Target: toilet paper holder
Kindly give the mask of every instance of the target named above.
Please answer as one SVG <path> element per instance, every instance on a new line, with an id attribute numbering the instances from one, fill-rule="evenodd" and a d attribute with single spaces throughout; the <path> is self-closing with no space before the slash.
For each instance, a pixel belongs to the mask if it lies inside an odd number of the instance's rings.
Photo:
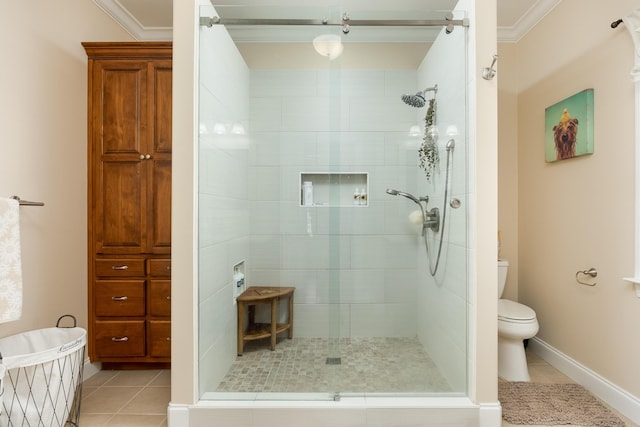
<path id="1" fill-rule="evenodd" d="M 576 274 L 576 281 L 580 284 L 588 286 L 594 286 L 598 283 L 590 283 L 584 282 L 580 279 L 580 275 L 584 275 L 589 276 L 593 278 L 597 277 L 597 270 L 592 267 L 587 270 L 577 271 Z"/>

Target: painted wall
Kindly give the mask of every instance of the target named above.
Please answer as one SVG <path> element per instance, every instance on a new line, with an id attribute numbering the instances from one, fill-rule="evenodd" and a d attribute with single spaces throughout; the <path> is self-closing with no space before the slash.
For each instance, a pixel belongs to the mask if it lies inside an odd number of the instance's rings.
<path id="1" fill-rule="evenodd" d="M 87 57 L 80 43 L 84 41 L 130 41 L 131 37 L 91 1 L 62 0 L 54 2 L 38 2 L 37 6 L 27 2 L 10 2 L 3 4 L 0 16 L 0 37 L 8 42 L 4 45 L 3 64 L 0 71 L 0 197 L 17 195 L 26 200 L 44 201 L 45 207 L 21 207 L 20 214 L 24 299 L 23 314 L 20 320 L 0 325 L 0 336 L 53 326 L 60 315 L 68 313 L 76 315 L 80 327 L 87 327 Z"/>
<path id="2" fill-rule="evenodd" d="M 499 257 L 509 262 L 507 282 L 502 298 L 518 301 L 518 155 L 518 103 L 518 79 L 517 68 L 518 52 L 516 43 L 503 43 L 498 45 L 499 64 L 500 72 L 497 78 L 499 82 L 498 89 L 499 120 L 498 125 L 498 188 L 499 196 L 498 201 Z"/>
<path id="3" fill-rule="evenodd" d="M 640 396 L 640 372 L 637 368 L 637 355 L 640 351 L 638 325 L 640 321 L 640 302 L 631 285 L 621 279 L 633 275 L 634 243 L 634 86 L 629 77 L 633 64 L 633 43 L 624 25 L 611 30 L 610 23 L 638 8 L 637 1 L 593 2 L 586 9 L 579 0 L 564 0 L 513 48 L 503 52 L 517 56 L 518 94 L 517 132 L 518 136 L 518 299 L 536 310 L 540 325 L 539 338 L 634 396 Z M 595 154 L 553 163 L 544 162 L 544 108 L 587 88 L 595 90 Z M 575 272 L 591 267 L 598 268 L 597 286 L 588 287 L 576 283 Z M 501 118 L 510 118 L 501 108 Z"/>

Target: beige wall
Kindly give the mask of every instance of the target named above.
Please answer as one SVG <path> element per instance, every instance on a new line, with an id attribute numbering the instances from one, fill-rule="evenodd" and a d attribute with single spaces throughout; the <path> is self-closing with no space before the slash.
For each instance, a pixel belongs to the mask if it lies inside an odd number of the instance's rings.
<path id="1" fill-rule="evenodd" d="M 513 43 L 503 43 L 498 46 L 499 58 L 498 62 L 499 76 L 498 101 L 499 109 L 498 132 L 498 228 L 501 235 L 499 253 L 499 257 L 509 261 L 509 269 L 506 287 L 501 297 L 518 301 L 517 279 L 518 275 L 518 138 L 517 131 L 518 113 L 517 104 L 518 100 L 517 45 Z"/>
<path id="2" fill-rule="evenodd" d="M 61 0 L 53 2 L 3 2 L 0 18 L 0 39 L 4 40 L 2 65 L 0 72 L 0 197 L 17 195 L 25 199 L 45 202 L 45 207 L 24 207 L 20 208 L 24 299 L 23 314 L 20 320 L 0 325 L 0 336 L 54 325 L 59 315 L 69 313 L 76 315 L 81 326 L 86 327 L 87 319 L 87 207 L 87 148 L 87 70 L 87 60 L 80 41 L 124 41 L 132 38 L 89 0 Z"/>
<path id="3" fill-rule="evenodd" d="M 633 44 L 626 28 L 611 29 L 609 25 L 615 19 L 625 16 L 638 7 L 637 0 L 621 0 L 614 2 L 590 2 L 588 9 L 578 0 L 564 0 L 514 47 L 502 46 L 500 64 L 514 66 L 518 79 L 517 124 L 512 124 L 514 105 L 511 84 L 501 89 L 500 122 L 500 160 L 514 160 L 513 148 L 508 140 L 517 131 L 517 169 L 512 165 L 500 165 L 500 199 L 513 197 L 510 180 L 517 178 L 518 209 L 509 208 L 511 201 L 500 200 L 501 228 L 512 231 L 517 216 L 517 249 L 504 242 L 503 256 L 518 258 L 517 296 L 519 300 L 535 309 L 540 325 L 539 338 L 613 383 L 636 396 L 640 396 L 640 372 L 637 368 L 637 355 L 640 351 L 637 327 L 640 323 L 640 302 L 631 286 L 621 279 L 633 275 L 634 233 L 634 86 L 629 77 L 633 64 Z M 595 90 L 595 151 L 593 155 L 552 163 L 544 161 L 544 111 L 547 107 L 588 87 Z M 591 267 L 598 269 L 597 286 L 591 287 L 576 284 L 575 272 Z"/>

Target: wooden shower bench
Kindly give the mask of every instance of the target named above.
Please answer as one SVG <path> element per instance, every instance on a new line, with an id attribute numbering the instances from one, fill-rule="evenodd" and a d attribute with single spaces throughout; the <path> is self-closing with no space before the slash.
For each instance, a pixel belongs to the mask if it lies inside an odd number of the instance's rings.
<path id="1" fill-rule="evenodd" d="M 254 340 L 270 337 L 271 341 L 271 351 L 275 350 L 277 334 L 288 330 L 288 337 L 290 340 L 293 336 L 293 295 L 296 287 L 280 287 L 258 286 L 251 286 L 247 290 L 237 297 L 238 333 L 237 355 L 242 356 L 245 341 Z M 255 307 L 259 304 L 271 304 L 271 316 L 270 323 L 255 323 Z M 288 298 L 289 308 L 287 323 L 277 323 L 277 309 L 278 303 L 281 298 Z M 246 330 L 244 325 L 245 313 L 245 307 L 248 307 L 248 324 Z"/>

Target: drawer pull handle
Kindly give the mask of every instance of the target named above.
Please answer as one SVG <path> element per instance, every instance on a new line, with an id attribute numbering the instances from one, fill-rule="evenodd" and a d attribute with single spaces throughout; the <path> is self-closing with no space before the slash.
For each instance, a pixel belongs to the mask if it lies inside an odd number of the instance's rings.
<path id="1" fill-rule="evenodd" d="M 126 342 L 130 339 L 126 336 L 118 338 L 117 337 L 113 337 L 111 338 L 112 342 Z"/>
<path id="2" fill-rule="evenodd" d="M 115 265 L 111 267 L 113 271 L 114 270 L 127 270 L 129 268 L 128 265 Z"/>
<path id="3" fill-rule="evenodd" d="M 112 301 L 127 301 L 128 299 L 128 297 L 126 296 L 113 296 L 111 297 Z"/>
<path id="4" fill-rule="evenodd" d="M 167 267 L 166 265 L 166 270 L 170 271 L 171 270 L 171 266 L 169 264 Z"/>

